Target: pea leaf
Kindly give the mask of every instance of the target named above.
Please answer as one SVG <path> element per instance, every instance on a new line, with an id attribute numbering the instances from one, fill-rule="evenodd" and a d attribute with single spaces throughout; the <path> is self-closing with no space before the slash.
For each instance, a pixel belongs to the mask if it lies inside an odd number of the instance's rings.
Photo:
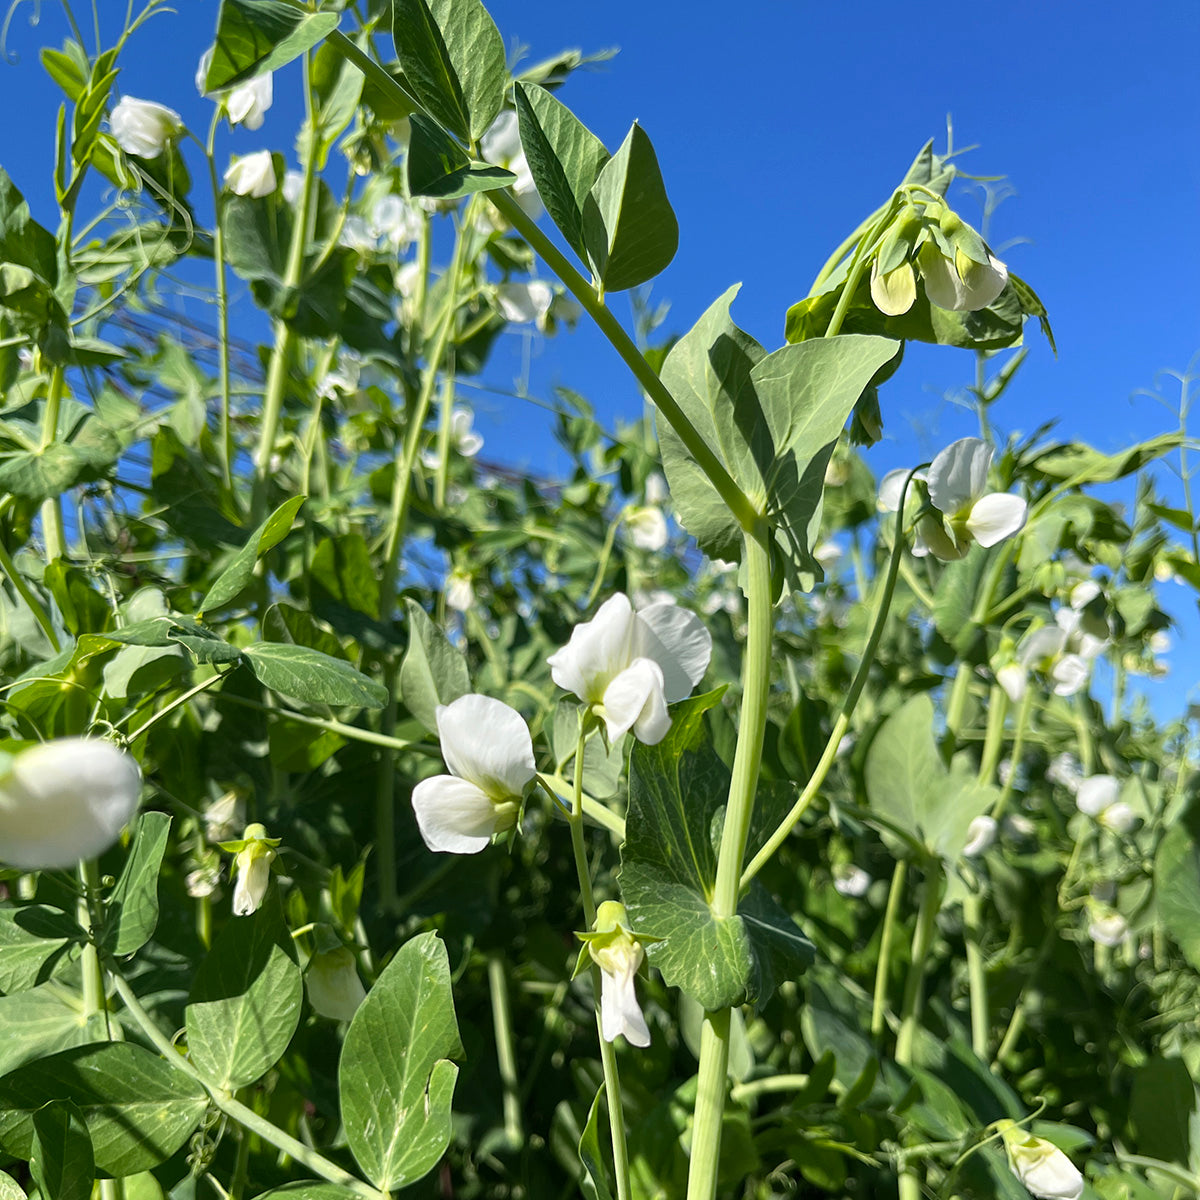
<path id="1" fill-rule="evenodd" d="M 43 1195 L 58 1200 L 89 1200 L 94 1180 L 95 1168 L 92 1146 L 85 1123 L 76 1106 L 68 1101 L 49 1105 L 33 1114 L 33 1136 L 30 1159 L 30 1173 Z"/>
<path id="2" fill-rule="evenodd" d="M 255 676 L 267 687 L 281 694 L 304 702 L 377 709 L 386 706 L 388 695 L 386 688 L 355 669 L 349 663 L 308 647 L 292 644 L 262 642 L 249 645 L 243 652 L 244 659 Z"/>
<path id="3" fill-rule="evenodd" d="M 148 812 L 141 815 L 137 823 L 129 857 L 109 900 L 105 925 L 101 937 L 101 944 L 114 955 L 121 956 L 133 953 L 149 940 L 157 925 L 159 910 L 157 891 L 159 872 L 166 847 L 171 818 L 160 812 Z"/>
<path id="4" fill-rule="evenodd" d="M 382 1191 L 390 1191 L 419 1179 L 437 1163 L 448 1145 L 451 1132 L 451 1102 L 458 1069 L 448 1058 L 461 1055 L 446 948 L 435 933 L 416 936 L 401 947 L 358 1008 L 346 1034 L 338 1070 L 342 1118 L 350 1150 L 367 1177 Z"/>
<path id="5" fill-rule="evenodd" d="M 279 0 L 223 0 L 219 9 L 213 57 L 205 79 L 205 93 L 227 89 L 263 72 L 276 70 L 301 55 L 338 27 L 338 16 L 334 13 L 307 13 Z"/>
<path id="6" fill-rule="evenodd" d="M 294 518 L 307 497 L 295 495 L 283 503 L 252 533 L 205 595 L 197 615 L 209 610 L 222 607 L 235 599 L 251 580 L 257 560 L 284 539 L 290 531 Z"/>
<path id="7" fill-rule="evenodd" d="M 435 122 L 418 112 L 410 115 L 411 137 L 406 163 L 410 193 L 415 196 L 429 196 L 448 199 L 509 186 L 516 181 L 516 175 L 504 168 L 477 163 Z"/>
<path id="8" fill-rule="evenodd" d="M 435 626 L 421 607 L 414 600 L 406 599 L 405 604 L 409 620 L 409 641 L 399 674 L 400 695 L 406 707 L 428 731 L 436 733 L 436 710 L 438 706 L 447 704 L 470 691 L 470 680 L 466 661 L 462 653 L 450 644 L 442 631 Z"/>

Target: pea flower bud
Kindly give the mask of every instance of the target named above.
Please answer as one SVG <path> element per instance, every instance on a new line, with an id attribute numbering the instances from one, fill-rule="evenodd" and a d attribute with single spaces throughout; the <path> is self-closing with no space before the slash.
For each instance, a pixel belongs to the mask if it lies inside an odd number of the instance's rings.
<path id="1" fill-rule="evenodd" d="M 225 186 L 235 194 L 255 198 L 260 198 L 270 195 L 276 190 L 277 182 L 272 153 L 267 149 L 233 160 L 225 173 L 223 181 Z"/>
<path id="2" fill-rule="evenodd" d="M 267 890 L 270 878 L 270 867 L 276 856 L 275 848 L 279 845 L 280 839 L 267 838 L 265 826 L 253 822 L 245 830 L 242 840 L 220 844 L 222 849 L 235 853 L 234 867 L 236 876 L 232 904 L 233 914 L 238 915 L 251 915 L 261 906 Z"/>
<path id="3" fill-rule="evenodd" d="M 25 870 L 70 867 L 80 860 L 93 858 L 111 846 L 137 809 L 142 778 L 135 759 L 112 743 L 97 739 L 72 737 L 53 740 L 0 758 L 0 861 Z"/>
<path id="4" fill-rule="evenodd" d="M 1033 1196 L 1041 1200 L 1079 1200 L 1083 1190 L 1083 1176 L 1064 1152 L 1048 1140 L 1032 1135 L 1008 1119 L 995 1123 L 1001 1132 L 1010 1167 L 1019 1180 Z"/>
<path id="5" fill-rule="evenodd" d="M 631 1045 L 644 1047 L 650 1044 L 650 1033 L 637 999 L 634 983 L 635 976 L 645 957 L 643 946 L 628 927 L 625 907 L 617 901 L 605 901 L 598 908 L 593 930 L 586 934 L 577 934 L 585 943 L 587 952 L 601 970 L 601 1026 L 604 1039 L 611 1043 L 622 1033 Z"/>
<path id="6" fill-rule="evenodd" d="M 367 995 L 358 974 L 353 953 L 347 947 L 339 947 L 330 951 L 314 954 L 309 963 L 304 977 L 309 1000 L 313 1008 L 319 1015 L 338 1021 L 349 1021 Z"/>
<path id="7" fill-rule="evenodd" d="M 169 107 L 150 101 L 139 100 L 132 97 L 123 97 L 110 114 L 110 124 L 113 135 L 118 144 L 126 153 L 149 160 L 159 157 L 168 143 L 182 132 L 184 126 L 180 114 Z"/>

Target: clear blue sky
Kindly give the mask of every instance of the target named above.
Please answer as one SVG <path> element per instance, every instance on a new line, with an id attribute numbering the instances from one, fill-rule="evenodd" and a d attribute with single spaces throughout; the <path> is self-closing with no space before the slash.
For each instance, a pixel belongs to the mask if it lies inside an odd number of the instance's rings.
<path id="1" fill-rule="evenodd" d="M 741 4 L 636 0 L 567 4 L 545 0 L 493 0 L 490 8 L 508 44 L 526 44 L 532 61 L 573 45 L 587 51 L 621 47 L 614 60 L 577 76 L 562 97 L 613 148 L 636 117 L 653 138 L 680 224 L 680 250 L 654 291 L 673 306 L 667 326 L 681 332 L 734 280 L 744 282 L 734 317 L 770 349 L 781 343 L 784 311 L 803 294 L 831 248 L 887 195 L 923 141 L 944 137 L 946 114 L 953 114 L 956 143 L 980 145 L 962 164 L 980 175 L 1006 175 L 1016 194 L 1001 207 L 991 231 L 992 245 L 1036 288 L 1050 311 L 1060 351 L 1057 361 L 1036 334 L 1028 362 L 996 419 L 1003 430 L 1031 430 L 1050 417 L 1061 417 L 1060 432 L 1112 449 L 1171 427 L 1171 415 L 1150 400 L 1129 398 L 1165 367 L 1183 369 L 1200 348 L 1200 80 L 1194 55 L 1200 43 L 1200 2 L 1165 0 L 1147 4 L 1021 0 L 1003 6 L 743 0 Z M 37 63 L 37 47 L 61 40 L 66 25 L 55 5 L 43 5 L 40 27 L 28 28 L 29 2 L 19 7 L 7 43 L 20 62 L 0 68 L 0 96 L 7 118 L 0 159 L 47 224 L 54 225 L 49 181 L 56 95 Z M 940 399 L 944 390 L 967 382 L 974 368 L 967 352 L 916 347 L 883 395 L 888 440 L 869 457 L 878 472 L 928 454 L 974 429 L 970 416 Z M 178 0 L 180 14 L 159 16 L 135 39 L 119 83 L 125 93 L 168 103 L 203 131 L 211 110 L 194 93 L 193 69 L 215 26 L 216 0 Z M 636 415 L 641 406 L 614 355 L 588 330 L 541 349 L 535 364 L 535 389 L 559 380 L 589 396 L 603 417 Z M 276 103 L 261 131 L 227 134 L 226 150 L 291 149 L 299 111 L 295 72 L 276 79 Z M 552 442 L 529 439 L 529 413 L 520 412 L 519 436 L 505 437 L 511 402 L 479 397 L 480 423 L 493 451 L 545 469 Z M 515 369 L 516 355 L 490 373 L 502 385 Z M 124 4 L 97 0 L 115 18 Z"/>

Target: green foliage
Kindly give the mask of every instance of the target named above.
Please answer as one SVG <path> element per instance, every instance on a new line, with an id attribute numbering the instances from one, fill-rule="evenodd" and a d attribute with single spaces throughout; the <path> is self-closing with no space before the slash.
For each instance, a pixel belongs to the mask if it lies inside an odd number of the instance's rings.
<path id="1" fill-rule="evenodd" d="M 260 73 L 276 70 L 304 53 L 337 28 L 338 20 L 336 13 L 305 13 L 280 0 L 220 0 L 213 57 L 205 79 L 205 91 L 210 92 L 233 87 Z"/>
<path id="2" fill-rule="evenodd" d="M 459 1069 L 447 1059 L 462 1056 L 451 991 L 449 964 L 445 946 L 432 932 L 410 940 L 400 948 L 357 1011 L 346 1036 L 339 1067 L 342 1114 L 350 1147 L 369 1180 L 387 1192 L 423 1176 L 441 1157 L 450 1138 L 450 1106 Z"/>
<path id="3" fill-rule="evenodd" d="M 159 917 L 158 882 L 171 822 L 171 818 L 160 812 L 147 812 L 140 817 L 135 828 L 129 855 L 124 868 L 108 900 L 106 923 L 100 941 L 110 953 L 119 956 L 130 954 L 142 947 L 153 936 Z"/>
<path id="4" fill-rule="evenodd" d="M 49 1104 L 33 1114 L 33 1136 L 30 1158 L 30 1174 L 45 1196 L 54 1196 L 57 1200 L 90 1200 L 95 1167 L 90 1138 L 82 1117 L 74 1105 L 69 1103 Z"/>
<path id="5" fill-rule="evenodd" d="M 409 643 L 399 671 L 400 693 L 407 709 L 431 734 L 437 731 L 436 710 L 470 691 L 469 670 L 464 656 L 451 645 L 442 631 L 433 625 L 426 613 L 413 599 L 407 599 L 405 605 L 408 617 Z"/>

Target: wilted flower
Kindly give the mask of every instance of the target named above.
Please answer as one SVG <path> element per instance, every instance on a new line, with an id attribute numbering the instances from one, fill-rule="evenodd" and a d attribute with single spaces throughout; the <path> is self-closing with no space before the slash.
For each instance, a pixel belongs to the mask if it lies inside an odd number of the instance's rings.
<path id="1" fill-rule="evenodd" d="M 120 100 L 110 115 L 110 124 L 113 135 L 118 144 L 126 153 L 150 160 L 159 157 L 168 143 L 182 132 L 184 126 L 180 114 L 169 107 L 150 101 L 139 100 L 128 96 Z"/>
<path id="2" fill-rule="evenodd" d="M 54 740 L 19 751 L 0 762 L 0 861 L 25 870 L 70 867 L 80 860 L 95 858 L 111 846 L 137 809 L 142 778 L 135 759 L 112 743 L 97 739 L 72 737 Z"/>
<path id="3" fill-rule="evenodd" d="M 601 1026 L 604 1039 L 611 1043 L 622 1033 L 631 1045 L 642 1047 L 650 1045 L 650 1033 L 637 999 L 634 981 L 645 955 L 641 942 L 634 936 L 628 925 L 625 907 L 617 901 L 604 901 L 598 909 L 592 932 L 576 935 L 585 941 L 588 954 L 601 970 Z"/>
<path id="4" fill-rule="evenodd" d="M 994 844 L 997 834 L 997 822 L 992 816 L 982 815 L 973 819 L 968 826 L 967 832 L 968 840 L 963 849 L 964 857 L 976 857 L 985 853 Z"/>
<path id="5" fill-rule="evenodd" d="M 224 176 L 224 184 L 229 190 L 238 195 L 259 198 L 272 194 L 276 190 L 277 182 L 272 153 L 266 149 L 252 154 L 233 159 Z"/>
<path id="6" fill-rule="evenodd" d="M 872 881 L 872 877 L 862 868 L 853 864 L 843 863 L 835 865 L 832 869 L 834 889 L 841 895 L 855 898 L 862 897 L 868 889 Z"/>
<path id="7" fill-rule="evenodd" d="M 712 639 L 702 622 L 692 613 L 674 604 L 655 604 L 635 614 L 628 597 L 620 592 L 605 602 L 592 620 L 576 626 L 567 645 L 548 658 L 554 682 L 597 710 L 604 718 L 610 740 L 616 740 L 631 728 L 642 743 L 657 744 L 671 727 L 666 705 L 686 697 L 703 677 L 711 657 Z"/>
<path id="8" fill-rule="evenodd" d="M 233 125 L 241 124 L 248 130 L 255 131 L 261 128 L 266 112 L 271 108 L 273 97 L 273 73 L 268 71 L 227 90 L 213 93 L 213 98 L 221 104 Z M 209 95 L 205 83 L 213 56 L 213 48 L 209 47 L 202 56 L 198 65 L 195 83 L 201 96 Z"/>
<path id="9" fill-rule="evenodd" d="M 640 549 L 653 552 L 662 551 L 669 539 L 668 526 L 662 510 L 656 506 L 649 505 L 627 509 L 624 519 L 633 545 Z"/>
<path id="10" fill-rule="evenodd" d="M 270 867 L 275 858 L 280 839 L 267 837 L 265 827 L 257 822 L 247 826 L 240 842 L 224 843 L 222 848 L 235 852 L 234 870 L 236 874 L 232 905 L 233 915 L 250 915 L 257 911 L 265 897 L 270 878 Z"/>
<path id="11" fill-rule="evenodd" d="M 413 789 L 412 802 L 421 834 L 430 850 L 458 853 L 477 853 L 486 847 L 493 835 L 510 829 L 516 822 L 525 789 L 536 775 L 531 736 L 523 717 L 499 700 L 471 693 L 436 709 L 436 719 L 442 754 L 451 773 L 421 780 Z"/>
<path id="12" fill-rule="evenodd" d="M 339 947 L 333 950 L 312 955 L 305 973 L 304 978 L 310 1004 L 319 1015 L 338 1021 L 349 1021 L 367 995 L 358 974 L 353 953 L 347 947 Z"/>
<path id="13" fill-rule="evenodd" d="M 1000 1130 L 1011 1169 L 1028 1191 L 1039 1200 L 1079 1200 L 1083 1190 L 1083 1177 L 1065 1153 L 1048 1140 L 1032 1135 L 1009 1120 L 996 1122 L 996 1127 Z"/>

